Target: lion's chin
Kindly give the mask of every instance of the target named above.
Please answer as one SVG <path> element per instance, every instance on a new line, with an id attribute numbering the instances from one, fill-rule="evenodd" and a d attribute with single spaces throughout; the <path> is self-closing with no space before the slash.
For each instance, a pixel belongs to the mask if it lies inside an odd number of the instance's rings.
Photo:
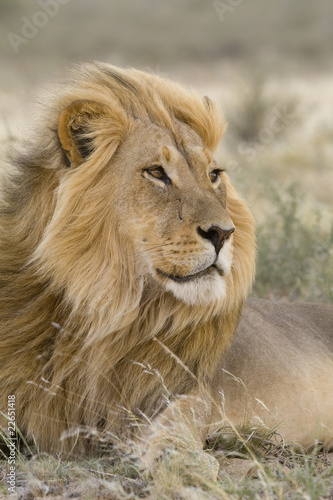
<path id="1" fill-rule="evenodd" d="M 226 295 L 226 281 L 217 271 L 212 274 L 207 275 L 192 281 L 182 283 L 178 283 L 169 279 L 164 285 L 167 290 L 173 294 L 176 298 L 189 305 L 194 306 L 198 305 L 199 306 L 215 303 L 222 300 Z"/>

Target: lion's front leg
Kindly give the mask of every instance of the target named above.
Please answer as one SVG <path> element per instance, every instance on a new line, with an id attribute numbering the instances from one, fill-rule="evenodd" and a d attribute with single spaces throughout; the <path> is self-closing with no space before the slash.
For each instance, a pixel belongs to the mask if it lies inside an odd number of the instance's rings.
<path id="1" fill-rule="evenodd" d="M 151 471 L 155 468 L 157 463 L 167 454 L 185 453 L 191 455 L 195 458 L 196 465 L 206 472 L 209 477 L 216 478 L 219 468 L 219 464 L 214 458 L 203 451 L 203 444 L 206 438 L 211 415 L 211 403 L 209 395 L 198 392 L 187 395 L 180 396 L 174 401 L 157 417 L 150 424 L 145 427 L 140 437 L 141 463 L 143 467 Z"/>

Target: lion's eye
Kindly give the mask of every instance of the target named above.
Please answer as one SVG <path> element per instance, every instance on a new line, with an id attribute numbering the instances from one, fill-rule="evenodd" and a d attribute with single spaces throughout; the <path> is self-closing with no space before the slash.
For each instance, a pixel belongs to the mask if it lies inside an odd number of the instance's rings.
<path id="1" fill-rule="evenodd" d="M 145 169 L 147 170 L 145 171 L 152 177 L 156 179 L 160 180 L 166 184 L 166 185 L 170 185 L 171 184 L 171 180 L 168 176 L 162 166 L 154 166 L 150 168 Z"/>
<path id="2" fill-rule="evenodd" d="M 212 171 L 211 171 L 209 175 L 210 179 L 212 183 L 215 183 L 219 180 L 220 176 L 223 171 L 222 169 L 216 169 Z"/>

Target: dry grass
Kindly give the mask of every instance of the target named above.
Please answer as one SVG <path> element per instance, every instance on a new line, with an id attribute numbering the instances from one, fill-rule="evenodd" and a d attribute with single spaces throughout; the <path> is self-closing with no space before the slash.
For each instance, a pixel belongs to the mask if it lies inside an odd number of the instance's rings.
<path id="1" fill-rule="evenodd" d="M 234 429 L 225 425 L 207 441 L 205 454 L 218 461 L 220 469 L 217 479 L 212 479 L 207 471 L 207 464 L 201 454 L 190 449 L 170 448 L 156 465 L 155 471 L 149 473 L 140 467 L 133 453 L 133 447 L 122 443 L 121 448 L 110 448 L 101 456 L 84 460 L 80 460 L 70 457 L 61 460 L 56 457 L 40 453 L 33 449 L 25 450 L 25 454 L 18 452 L 16 482 L 16 496 L 10 497 L 31 500 L 38 498 L 117 499 L 147 498 L 158 499 L 252 499 L 306 499 L 317 500 L 331 497 L 333 489 L 333 454 L 327 455 L 319 446 L 307 454 L 300 450 L 296 451 L 284 443 L 283 439 L 276 431 L 250 427 Z M 8 467 L 4 461 L 0 467 L 0 477 L 6 475 Z M 2 480 L 2 495 L 6 496 L 6 487 Z"/>

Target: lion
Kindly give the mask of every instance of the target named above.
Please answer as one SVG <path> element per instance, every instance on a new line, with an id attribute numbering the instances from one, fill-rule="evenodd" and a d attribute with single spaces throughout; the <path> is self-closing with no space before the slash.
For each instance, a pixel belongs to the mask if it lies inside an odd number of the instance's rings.
<path id="1" fill-rule="evenodd" d="M 276 358 L 281 346 L 275 337 L 280 332 L 263 324 L 265 342 L 260 344 L 260 332 L 248 321 L 249 313 L 245 312 L 233 345 L 226 356 L 255 275 L 255 223 L 249 207 L 237 194 L 224 170 L 215 162 L 214 153 L 225 129 L 224 119 L 210 99 L 169 80 L 134 69 L 123 69 L 103 63 L 90 63 L 74 67 L 66 81 L 47 100 L 47 106 L 29 144 L 15 153 L 10 160 L 10 174 L 3 188 L 0 217 L 0 329 L 0 374 L 2 425 L 5 429 L 9 395 L 15 398 L 16 424 L 27 440 L 37 443 L 39 450 L 51 453 L 67 453 L 75 447 L 76 452 L 86 454 L 95 449 L 94 430 L 103 435 L 141 440 L 153 459 L 174 435 L 176 427 L 175 415 L 181 415 L 200 448 L 212 426 L 218 426 L 220 392 L 224 391 L 227 415 L 241 417 L 244 398 L 225 374 L 234 371 L 246 379 L 242 366 L 256 379 L 246 381 L 255 390 L 271 390 L 263 373 L 270 373 L 269 360 Z M 323 319 L 315 325 L 319 309 L 309 306 L 307 314 L 314 318 L 313 342 L 323 362 L 312 365 L 313 372 L 333 371 L 328 351 L 332 344 L 332 310 L 321 311 Z M 286 363 L 309 364 L 305 347 L 291 336 L 285 355 Z M 331 382 L 318 375 L 315 389 L 325 416 L 332 411 L 327 396 Z M 256 343 L 262 347 L 263 370 L 253 370 Z"/>

